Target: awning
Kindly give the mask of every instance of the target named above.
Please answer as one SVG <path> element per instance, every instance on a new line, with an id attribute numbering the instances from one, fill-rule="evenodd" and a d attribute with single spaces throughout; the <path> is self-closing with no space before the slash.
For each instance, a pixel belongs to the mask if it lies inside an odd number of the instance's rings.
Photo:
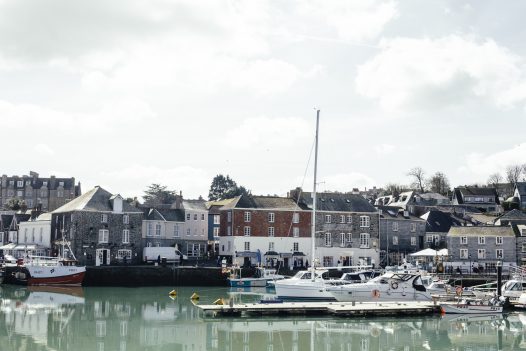
<path id="1" fill-rule="evenodd" d="M 0 247 L 1 250 L 13 250 L 15 248 L 16 244 L 12 243 L 11 243 L 1 246 Z"/>
<path id="2" fill-rule="evenodd" d="M 412 256 L 427 256 L 425 257 L 432 256 L 437 256 L 437 251 L 430 248 L 413 253 L 409 255 Z"/>
<path id="3" fill-rule="evenodd" d="M 280 253 L 280 256 L 283 257 L 292 257 L 292 253 L 288 252 L 284 252 L 286 253 Z"/>
<path id="4" fill-rule="evenodd" d="M 257 256 L 257 252 L 245 251 L 241 251 L 236 253 L 236 257 L 247 257 L 256 258 Z"/>
<path id="5" fill-rule="evenodd" d="M 14 247 L 14 250 L 24 251 L 27 250 L 35 250 L 39 248 L 38 245 L 32 244 L 28 244 L 30 245 L 16 245 L 18 246 Z"/>
<path id="6" fill-rule="evenodd" d="M 302 252 L 294 252 L 292 255 L 292 256 L 297 257 L 302 257 L 307 256 Z"/>
<path id="7" fill-rule="evenodd" d="M 268 251 L 263 255 L 266 256 L 275 256 L 279 257 L 280 256 L 278 252 L 274 251 Z"/>

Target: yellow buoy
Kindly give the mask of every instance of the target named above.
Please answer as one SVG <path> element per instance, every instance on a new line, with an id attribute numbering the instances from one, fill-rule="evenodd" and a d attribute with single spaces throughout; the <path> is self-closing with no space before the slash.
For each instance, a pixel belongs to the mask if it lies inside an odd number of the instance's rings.
<path id="1" fill-rule="evenodd" d="M 212 303 L 215 305 L 224 305 L 224 302 L 222 298 L 219 298 Z"/>
<path id="2" fill-rule="evenodd" d="M 173 290 L 169 292 L 169 296 L 172 297 L 176 297 L 177 293 L 176 290 Z"/>
<path id="3" fill-rule="evenodd" d="M 191 296 L 190 299 L 193 300 L 197 300 L 199 299 L 199 295 L 198 294 L 194 292 Z"/>

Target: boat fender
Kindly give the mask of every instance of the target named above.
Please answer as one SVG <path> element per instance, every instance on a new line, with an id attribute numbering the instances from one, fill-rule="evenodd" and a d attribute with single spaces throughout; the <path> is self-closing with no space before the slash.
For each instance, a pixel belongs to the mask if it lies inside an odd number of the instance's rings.
<path id="1" fill-rule="evenodd" d="M 199 296 L 198 294 L 194 292 L 191 296 L 190 299 L 193 300 L 199 300 Z"/>
<path id="2" fill-rule="evenodd" d="M 222 298 L 219 298 L 212 303 L 215 305 L 224 305 L 224 302 Z"/>
<path id="3" fill-rule="evenodd" d="M 394 291 L 395 290 L 398 288 L 398 283 L 396 281 L 392 281 L 394 282 L 391 282 L 391 287 Z"/>
<path id="4" fill-rule="evenodd" d="M 177 295 L 177 294 L 176 290 L 173 290 L 169 292 L 169 296 L 172 297 L 176 297 Z"/>
<path id="5" fill-rule="evenodd" d="M 462 294 L 462 288 L 463 287 L 460 286 L 456 287 L 456 294 L 457 296 L 461 296 Z"/>

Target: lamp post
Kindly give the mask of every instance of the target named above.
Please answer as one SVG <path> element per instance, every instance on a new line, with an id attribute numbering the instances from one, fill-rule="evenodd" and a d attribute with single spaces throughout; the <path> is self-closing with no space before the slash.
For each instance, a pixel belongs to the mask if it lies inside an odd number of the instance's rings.
<path id="1" fill-rule="evenodd" d="M 472 257 L 471 253 L 467 256 L 469 256 L 470 263 L 469 268 L 469 272 L 471 276 L 472 273 Z"/>

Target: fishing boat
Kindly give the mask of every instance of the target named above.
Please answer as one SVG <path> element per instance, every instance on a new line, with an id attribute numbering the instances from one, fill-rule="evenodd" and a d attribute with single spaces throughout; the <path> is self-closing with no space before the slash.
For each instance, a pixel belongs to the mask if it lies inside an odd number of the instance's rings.
<path id="1" fill-rule="evenodd" d="M 362 284 L 351 284 L 327 287 L 326 291 L 332 295 L 334 299 L 340 302 L 365 301 L 432 301 L 431 295 L 427 290 L 422 281 L 420 274 L 408 273 L 395 273 L 389 272 L 372 279 Z"/>
<path id="2" fill-rule="evenodd" d="M 498 314 L 503 312 L 503 305 L 497 298 L 493 298 L 489 300 L 465 299 L 461 300 L 456 303 L 441 303 L 441 311 L 446 314 Z"/>
<path id="3" fill-rule="evenodd" d="M 256 270 L 256 275 L 253 277 L 246 277 L 244 278 L 240 277 L 241 273 L 241 268 L 236 268 L 229 279 L 228 278 L 230 287 L 264 287 L 268 286 L 270 282 L 274 282 L 285 278 L 285 276 L 277 274 L 276 269 L 269 268 L 257 267 Z"/>

